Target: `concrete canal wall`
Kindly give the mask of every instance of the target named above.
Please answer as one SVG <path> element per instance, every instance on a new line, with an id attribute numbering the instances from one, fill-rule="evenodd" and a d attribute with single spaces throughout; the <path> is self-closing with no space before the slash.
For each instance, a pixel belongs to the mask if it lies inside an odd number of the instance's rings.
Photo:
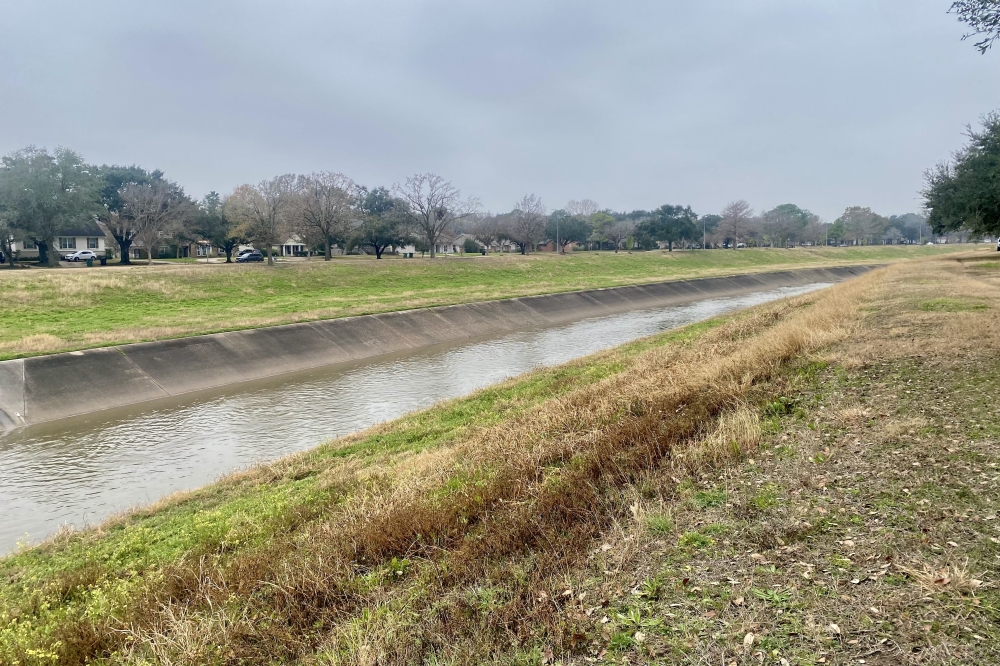
<path id="1" fill-rule="evenodd" d="M 294 372 L 440 344 L 565 323 L 584 318 L 645 308 L 683 305 L 710 298 L 719 298 L 819 282 L 838 282 L 871 270 L 870 265 L 751 274 L 553 294 L 377 314 L 110 347 L 0 362 L 0 430 L 43 422 Z"/>

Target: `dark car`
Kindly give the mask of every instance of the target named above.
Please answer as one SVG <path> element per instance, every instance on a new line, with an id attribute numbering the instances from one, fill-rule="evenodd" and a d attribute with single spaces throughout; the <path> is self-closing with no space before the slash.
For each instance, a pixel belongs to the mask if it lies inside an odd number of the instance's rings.
<path id="1" fill-rule="evenodd" d="M 242 253 L 237 257 L 236 261 L 240 263 L 249 262 L 260 262 L 264 261 L 264 255 L 258 250 L 251 250 L 251 251 Z"/>

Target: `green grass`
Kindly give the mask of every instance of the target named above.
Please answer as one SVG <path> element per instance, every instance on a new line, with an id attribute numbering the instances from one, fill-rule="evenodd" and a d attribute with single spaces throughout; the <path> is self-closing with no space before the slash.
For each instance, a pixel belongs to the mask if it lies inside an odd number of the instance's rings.
<path id="1" fill-rule="evenodd" d="M 446 446 L 478 429 L 508 420 L 538 404 L 629 369 L 638 355 L 649 348 L 670 344 L 687 345 L 729 318 L 720 318 L 642 340 L 559 367 L 541 370 L 402 418 L 383 427 L 294 456 L 271 470 L 233 477 L 113 521 L 98 530 L 81 531 L 0 559 L 0 663 L 12 654 L 13 646 L 32 644 L 74 619 L 124 612 L 144 589 L 160 580 L 168 567 L 186 559 L 204 557 L 216 562 L 265 547 L 277 537 L 321 516 L 335 512 L 363 487 L 328 482 L 323 473 L 353 459 L 364 465 L 393 465 L 412 454 Z M 395 559 L 389 563 L 387 576 L 404 576 L 411 562 Z M 670 532 L 670 517 L 664 516 L 650 527 Z M 468 479 L 456 478 L 451 482 L 456 488 Z M 30 615 L 30 623 L 10 621 Z"/>
<path id="2" fill-rule="evenodd" d="M 962 312 L 971 311 L 986 310 L 990 307 L 985 303 L 967 299 L 945 298 L 936 298 L 923 301 L 920 304 L 920 310 L 928 312 Z"/>
<path id="3" fill-rule="evenodd" d="M 269 267 L 265 265 L 185 264 L 98 268 L 83 270 L 0 270 L 3 316 L 0 320 L 0 360 L 121 343 L 161 339 L 303 321 L 448 304 L 714 275 L 818 266 L 886 262 L 970 250 L 974 247 L 871 246 L 852 248 L 763 249 L 629 253 L 580 253 L 563 257 L 551 255 L 503 256 L 425 260 L 343 258 L 330 262 L 298 262 Z"/>

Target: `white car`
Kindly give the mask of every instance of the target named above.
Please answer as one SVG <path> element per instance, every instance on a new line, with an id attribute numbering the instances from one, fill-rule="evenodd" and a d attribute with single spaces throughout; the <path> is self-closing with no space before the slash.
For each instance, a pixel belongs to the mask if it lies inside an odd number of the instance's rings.
<path id="1" fill-rule="evenodd" d="M 66 261 L 76 262 L 96 259 L 97 255 L 91 250 L 79 250 L 64 257 Z"/>

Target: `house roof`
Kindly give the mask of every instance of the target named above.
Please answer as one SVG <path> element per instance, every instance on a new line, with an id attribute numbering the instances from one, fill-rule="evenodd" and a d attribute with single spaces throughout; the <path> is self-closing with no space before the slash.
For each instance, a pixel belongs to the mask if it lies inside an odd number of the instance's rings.
<path id="1" fill-rule="evenodd" d="M 71 227 L 63 230 L 56 235 L 60 237 L 100 237 L 106 235 L 102 228 L 95 224 L 85 224 L 79 226 Z"/>

